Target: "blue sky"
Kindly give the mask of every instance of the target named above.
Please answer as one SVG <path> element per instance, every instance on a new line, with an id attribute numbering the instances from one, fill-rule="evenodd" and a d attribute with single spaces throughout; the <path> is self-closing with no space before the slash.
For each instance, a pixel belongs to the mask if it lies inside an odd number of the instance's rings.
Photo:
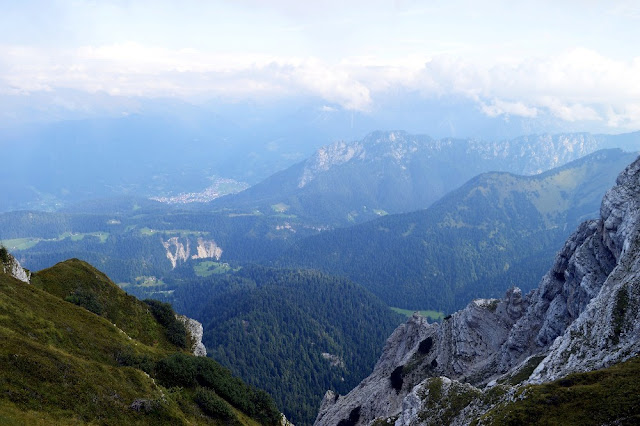
<path id="1" fill-rule="evenodd" d="M 640 129 L 640 6 L 635 1 L 373 1 L 224 1 L 185 0 L 181 1 L 1 1 L 0 23 L 0 95 L 6 103 L 22 97 L 23 103 L 41 93 L 57 94 L 69 89 L 97 97 L 151 98 L 173 97 L 198 103 L 210 99 L 267 99 L 309 95 L 343 108 L 365 113 L 375 108 L 387 94 L 402 91 L 418 93 L 425 98 L 460 96 L 470 99 L 488 116 L 536 117 L 544 112 L 567 121 L 594 121 L 616 131 Z"/>

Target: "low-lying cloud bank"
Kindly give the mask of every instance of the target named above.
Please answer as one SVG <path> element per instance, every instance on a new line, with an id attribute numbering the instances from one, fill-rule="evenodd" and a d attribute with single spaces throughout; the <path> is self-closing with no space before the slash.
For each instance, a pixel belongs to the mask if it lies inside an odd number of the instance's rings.
<path id="1" fill-rule="evenodd" d="M 311 95 L 348 110 L 363 112 L 371 111 L 388 94 L 399 90 L 419 92 L 425 98 L 443 97 L 453 95 L 471 98 L 488 117 L 509 116 L 536 118 L 542 111 L 565 121 L 590 121 L 599 122 L 613 129 L 630 130 L 640 128 L 640 58 L 616 60 L 592 50 L 578 48 L 553 56 L 542 58 L 504 59 L 476 61 L 453 55 L 443 54 L 432 57 L 410 57 L 392 60 L 370 57 L 349 57 L 332 64 L 315 57 L 283 57 L 243 54 L 215 54 L 194 49 L 173 49 L 125 43 L 105 46 L 88 46 L 71 49 L 51 49 L 5 45 L 0 47 L 0 93 L 19 95 L 68 89 L 121 96 L 148 97 L 174 97 L 184 99 L 204 99 L 208 97 L 221 97 L 229 99 L 266 98 Z"/>

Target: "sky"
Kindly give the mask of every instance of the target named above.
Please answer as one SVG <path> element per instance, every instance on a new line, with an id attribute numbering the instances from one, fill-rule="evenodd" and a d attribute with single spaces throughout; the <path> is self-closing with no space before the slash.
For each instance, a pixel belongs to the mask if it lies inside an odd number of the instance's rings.
<path id="1" fill-rule="evenodd" d="M 98 100 L 106 96 L 147 99 L 174 98 L 197 103 L 212 99 L 239 100 L 248 99 L 263 100 L 313 96 L 332 106 L 363 113 L 376 110 L 390 94 L 411 93 L 429 99 L 457 96 L 470 100 L 488 117 L 509 116 L 536 118 L 544 113 L 569 122 L 592 121 L 615 131 L 640 130 L 640 1 L 541 0 L 531 1 L 410 1 L 355 0 L 302 2 L 298 0 L 252 0 L 218 1 L 192 0 L 117 1 L 113 0 L 19 1 L 0 0 L 0 103 L 36 102 L 38 93 L 56 96 L 62 104 L 69 90 Z"/>

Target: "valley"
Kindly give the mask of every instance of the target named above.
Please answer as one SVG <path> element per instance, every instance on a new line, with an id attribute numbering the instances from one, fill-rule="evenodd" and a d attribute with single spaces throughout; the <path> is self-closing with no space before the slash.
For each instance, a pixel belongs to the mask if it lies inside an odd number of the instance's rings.
<path id="1" fill-rule="evenodd" d="M 152 298 L 170 304 L 176 311 L 203 323 L 202 339 L 208 355 L 249 384 L 267 391 L 288 419 L 299 425 L 312 424 L 326 390 L 345 395 L 372 371 L 388 336 L 417 311 L 434 324 L 445 324 L 473 298 L 498 298 L 513 285 L 525 292 L 534 289 L 568 236 L 582 221 L 599 216 L 600 202 L 620 171 L 637 157 L 637 153 L 597 148 L 614 144 L 616 139 L 582 134 L 533 137 L 484 145 L 478 141 L 440 141 L 401 132 L 377 132 L 354 144 L 338 143 L 319 150 L 305 162 L 278 173 L 236 195 L 221 196 L 212 201 L 188 203 L 131 196 L 83 201 L 55 212 L 19 211 L 0 213 L 1 244 L 33 271 L 78 257 L 104 272 L 129 294 L 141 300 Z M 84 303 L 96 310 L 107 302 L 77 291 L 59 296 Z M 546 157 L 527 155 L 527 149 L 546 142 Z M 469 167 L 450 169 L 454 157 Z M 633 146 L 633 136 L 628 136 L 625 146 Z"/>

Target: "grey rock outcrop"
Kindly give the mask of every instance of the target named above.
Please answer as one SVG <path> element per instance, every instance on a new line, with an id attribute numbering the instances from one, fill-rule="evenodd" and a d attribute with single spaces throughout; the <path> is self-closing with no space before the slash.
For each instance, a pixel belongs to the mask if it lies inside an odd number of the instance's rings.
<path id="1" fill-rule="evenodd" d="M 525 314 L 512 328 L 506 341 L 500 350 L 499 373 L 507 372 L 533 354 L 540 353 L 548 349 L 557 337 L 563 334 L 568 326 L 583 312 L 587 305 L 599 292 L 608 275 L 614 270 L 616 259 L 604 243 L 604 236 L 601 230 L 600 221 L 590 221 L 582 224 L 567 242 L 556 258 L 553 267 L 543 278 L 538 288 L 528 295 L 529 305 Z"/>
<path id="2" fill-rule="evenodd" d="M 518 288 L 508 290 L 504 299 L 479 299 L 472 302 L 463 310 L 456 313 L 441 323 L 430 323 L 422 316 L 415 314 L 404 324 L 398 327 L 387 340 L 383 353 L 371 376 L 367 377 L 356 389 L 344 396 L 327 393 L 316 421 L 316 425 L 334 425 L 347 418 L 354 408 L 360 407 L 359 424 L 367 424 L 377 418 L 397 415 L 402 408 L 404 398 L 426 377 L 444 376 L 474 383 L 483 381 L 495 371 L 496 357 L 512 326 L 522 313 L 524 301 Z"/>
<path id="3" fill-rule="evenodd" d="M 31 272 L 23 268 L 19 262 L 15 257 L 10 254 L 6 252 L 5 248 L 5 253 L 6 260 L 0 261 L 0 264 L 2 268 L 2 272 L 10 275 L 17 279 L 26 283 L 30 283 Z"/>
<path id="4" fill-rule="evenodd" d="M 377 363 L 372 374 L 368 377 L 353 391 L 345 396 L 340 396 L 330 391 L 326 393 L 321 404 L 321 409 L 316 420 L 316 424 L 325 425 L 336 425 L 341 421 L 349 418 L 351 413 L 360 407 L 359 424 L 365 424 L 379 415 L 378 413 L 394 412 L 399 410 L 405 393 L 394 390 L 390 380 L 392 372 L 399 366 L 408 362 L 412 355 L 417 349 L 421 341 L 434 333 L 436 326 L 428 323 L 424 317 L 415 314 L 406 323 L 399 326 L 392 334 L 387 341 L 382 356 Z"/>
<path id="5" fill-rule="evenodd" d="M 452 401 L 463 399 L 470 399 L 479 397 L 483 392 L 474 386 L 444 377 L 436 377 L 424 381 L 417 385 L 404 399 L 402 409 L 394 423 L 397 426 L 411 426 L 424 424 L 438 426 L 442 424 L 466 426 L 468 422 L 468 412 L 476 412 L 478 407 L 472 407 L 466 412 L 458 412 Z"/>
<path id="6" fill-rule="evenodd" d="M 314 179 L 319 174 L 328 170 L 332 167 L 345 163 L 356 157 L 362 157 L 365 153 L 363 143 L 359 142 L 348 144 L 342 141 L 340 141 L 319 149 L 306 161 L 304 169 L 297 186 L 301 188 Z"/>
<path id="7" fill-rule="evenodd" d="M 222 255 L 222 249 L 212 240 L 206 240 L 202 238 L 197 238 L 196 254 L 191 255 L 191 259 L 202 259 L 213 258 L 219 260 Z"/>
<path id="8" fill-rule="evenodd" d="M 294 424 L 288 420 L 284 414 L 281 414 L 280 422 L 280 426 L 294 426 Z"/>
<path id="9" fill-rule="evenodd" d="M 180 263 L 186 262 L 189 259 L 214 259 L 219 260 L 222 255 L 222 249 L 212 240 L 206 240 L 202 238 L 198 238 L 195 247 L 195 253 L 192 254 L 192 248 L 190 238 L 171 237 L 166 241 L 161 241 L 166 251 L 166 255 L 174 269 Z"/>
<path id="10" fill-rule="evenodd" d="M 196 320 L 190 318 L 183 315 L 176 315 L 176 319 L 180 320 L 185 326 L 187 332 L 191 338 L 192 345 L 190 349 L 194 356 L 206 356 L 207 353 L 205 345 L 202 343 L 203 331 L 203 327 L 201 323 Z"/>
<path id="11" fill-rule="evenodd" d="M 452 424 L 467 424 L 488 408 L 479 397 L 473 400 L 473 395 L 487 392 L 499 382 L 513 384 L 546 382 L 577 372 L 606 367 L 640 354 L 640 158 L 620 173 L 615 186 L 603 198 L 600 219 L 583 223 L 569 239 L 556 257 L 553 267 L 543 278 L 538 288 L 524 297 L 518 289 L 510 289 L 502 300 L 477 300 L 439 324 L 430 324 L 417 314 L 391 334 L 374 372 L 344 397 L 327 392 L 315 425 L 334 425 L 347 418 L 354 409 L 359 408 L 358 425 L 367 425 L 378 419 L 393 421 L 398 425 L 438 424 L 440 420 Z M 440 395 L 452 393 L 463 394 L 471 401 L 462 411 L 454 413 L 447 409 L 447 400 Z M 434 400 L 433 388 L 438 385 L 438 401 Z"/>

